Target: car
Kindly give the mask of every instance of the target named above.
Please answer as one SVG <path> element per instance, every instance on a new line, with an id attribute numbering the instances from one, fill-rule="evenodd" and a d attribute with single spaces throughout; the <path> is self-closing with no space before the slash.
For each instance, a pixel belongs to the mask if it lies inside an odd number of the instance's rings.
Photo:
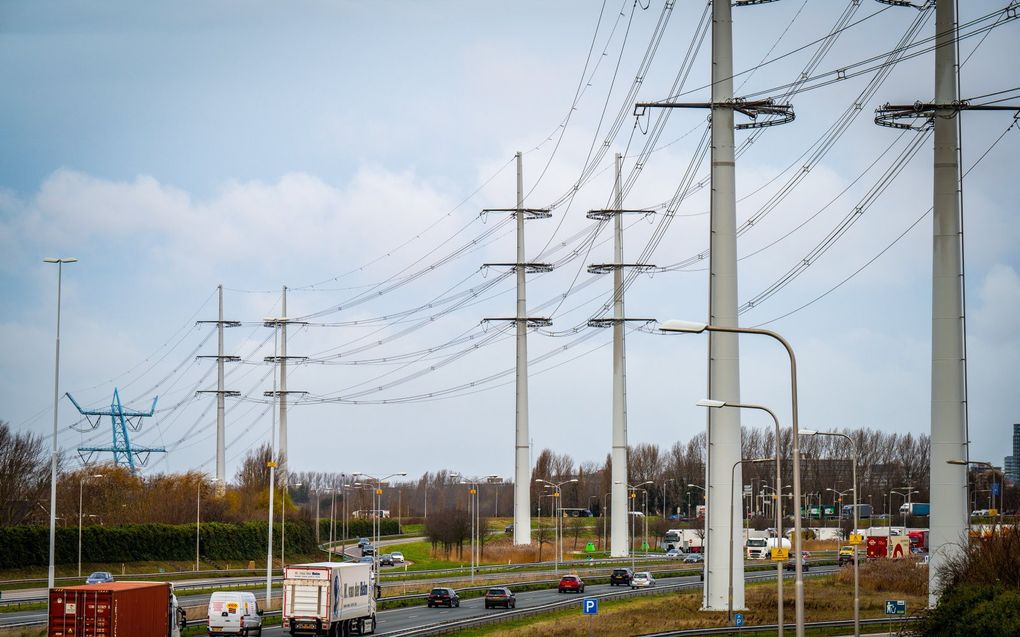
<path id="1" fill-rule="evenodd" d="M 511 524 L 509 524 L 505 527 L 504 532 L 507 535 L 513 535 L 514 526 L 511 522 Z"/>
<path id="2" fill-rule="evenodd" d="M 363 548 L 371 544 L 371 540 L 367 537 L 363 537 L 359 539 L 358 544 L 358 548 Z"/>
<path id="3" fill-rule="evenodd" d="M 508 609 L 516 608 L 516 596 L 508 587 L 492 587 L 486 593 L 484 599 L 484 605 L 486 609 L 502 606 Z"/>
<path id="4" fill-rule="evenodd" d="M 375 554 L 375 548 L 371 545 L 365 545 L 361 550 L 363 556 L 371 556 Z"/>
<path id="5" fill-rule="evenodd" d="M 100 571 L 101 572 L 94 572 L 89 575 L 86 580 L 86 584 L 93 584 L 110 583 L 114 581 L 112 574 L 113 573 Z"/>
<path id="6" fill-rule="evenodd" d="M 454 589 L 443 587 L 438 587 L 432 589 L 427 597 L 427 604 L 429 608 L 440 606 L 446 606 L 451 608 L 460 606 L 460 600 L 458 595 Z"/>
<path id="7" fill-rule="evenodd" d="M 633 589 L 655 586 L 655 580 L 650 572 L 636 572 L 631 579 L 631 588 Z"/>
<path id="8" fill-rule="evenodd" d="M 560 580 L 558 586 L 558 593 L 564 593 L 570 591 L 578 593 L 583 593 L 585 588 L 583 580 L 577 575 L 564 575 Z"/>
<path id="9" fill-rule="evenodd" d="M 359 564 L 360 563 L 364 563 L 373 564 L 374 562 L 374 557 L 370 555 L 364 555 L 358 559 Z"/>
<path id="10" fill-rule="evenodd" d="M 844 546 L 839 549 L 837 558 L 838 566 L 842 566 L 848 563 L 852 564 L 855 558 L 855 546 Z"/>
<path id="11" fill-rule="evenodd" d="M 683 558 L 683 563 L 700 563 L 704 561 L 704 556 L 700 553 L 686 553 Z"/>
<path id="12" fill-rule="evenodd" d="M 919 556 L 925 555 L 927 553 L 922 548 L 915 546 L 914 546 L 910 548 L 910 552 L 912 555 Z"/>
<path id="13" fill-rule="evenodd" d="M 666 552 L 665 557 L 672 559 L 682 559 L 684 554 L 680 551 L 674 548 Z"/>
<path id="14" fill-rule="evenodd" d="M 784 566 L 784 570 L 791 571 L 796 571 L 796 566 L 794 558 L 789 558 L 786 562 Z M 807 572 L 810 568 L 808 556 L 803 554 L 807 552 L 803 552 L 801 558 L 802 570 Z"/>
<path id="15" fill-rule="evenodd" d="M 613 586 L 620 585 L 629 586 L 633 575 L 633 571 L 629 568 L 618 568 L 613 570 L 610 576 L 610 585 Z"/>
<path id="16" fill-rule="evenodd" d="M 395 551 L 390 554 L 394 563 L 402 563 L 406 561 L 402 553 Z"/>
<path id="17" fill-rule="evenodd" d="M 380 556 L 380 565 L 385 566 L 393 566 L 395 563 L 392 554 L 384 554 Z"/>

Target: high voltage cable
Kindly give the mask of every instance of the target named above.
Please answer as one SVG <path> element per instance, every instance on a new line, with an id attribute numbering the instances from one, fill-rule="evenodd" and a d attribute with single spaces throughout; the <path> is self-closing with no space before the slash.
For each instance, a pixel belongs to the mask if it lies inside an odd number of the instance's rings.
<path id="1" fill-rule="evenodd" d="M 753 327 L 761 327 L 778 321 L 788 317 L 812 305 L 840 288 L 876 261 L 894 246 L 932 212 L 933 208 L 929 207 L 924 213 L 917 218 L 891 242 L 852 273 L 824 292 L 798 307 L 790 311 L 758 324 Z M 964 173 L 964 177 L 968 176 L 972 170 L 978 166 L 1013 128 L 1020 130 L 1020 120 L 1014 120 L 993 142 Z"/>
<path id="2" fill-rule="evenodd" d="M 956 46 L 959 42 L 992 30 L 1002 25 L 1020 18 L 1020 12 L 1013 13 L 1008 6 L 1003 9 L 986 15 L 959 26 L 956 30 L 957 36 L 943 45 L 927 46 L 921 49 L 916 48 L 935 41 L 943 33 L 931 36 L 910 44 L 902 50 L 895 50 L 859 61 L 809 77 L 796 89 L 795 94 L 817 89 L 867 73 L 882 67 L 883 64 L 865 66 L 895 53 L 902 54 L 900 60 L 907 60 L 932 52 L 940 46 L 951 45 Z M 792 87 L 794 82 L 746 94 L 745 99 L 769 95 Z M 996 17 L 996 22 L 964 33 L 963 30 Z M 850 69 L 858 69 L 851 73 Z"/>
<path id="3" fill-rule="evenodd" d="M 930 136 L 930 130 L 915 137 L 896 159 L 894 163 L 854 207 L 818 244 L 776 281 L 738 307 L 738 314 L 745 313 L 777 293 L 797 278 L 827 252 L 856 222 L 874 204 L 920 149 Z"/>
<path id="4" fill-rule="evenodd" d="M 895 53 L 890 57 L 889 64 L 880 69 L 822 135 L 816 140 L 780 174 L 784 173 L 807 158 L 801 169 L 792 175 L 781 187 L 746 220 L 737 227 L 737 236 L 741 237 L 757 225 L 767 216 L 779 206 L 836 145 L 863 110 L 863 104 L 870 100 L 888 78 L 897 60 Z M 899 41 L 898 49 L 915 38 L 929 16 L 930 11 L 920 13 L 911 23 Z M 703 262 L 708 256 L 708 249 L 677 262 L 661 267 L 660 271 L 684 270 L 697 263 Z"/>

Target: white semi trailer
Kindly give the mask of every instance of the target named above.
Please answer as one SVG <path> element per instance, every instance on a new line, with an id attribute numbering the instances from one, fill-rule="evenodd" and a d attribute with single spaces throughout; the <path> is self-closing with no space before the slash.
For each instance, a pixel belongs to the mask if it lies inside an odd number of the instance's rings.
<path id="1" fill-rule="evenodd" d="M 327 637 L 346 637 L 350 635 L 366 635 L 374 632 L 376 625 L 376 608 L 374 579 L 371 564 L 320 562 L 287 566 L 284 571 L 282 619 L 283 627 L 293 635 L 311 635 Z"/>

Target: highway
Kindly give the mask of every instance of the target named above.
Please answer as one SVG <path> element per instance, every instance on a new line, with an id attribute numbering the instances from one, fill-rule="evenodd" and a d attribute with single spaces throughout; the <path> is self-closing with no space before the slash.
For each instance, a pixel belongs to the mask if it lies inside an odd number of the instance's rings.
<path id="1" fill-rule="evenodd" d="M 430 609 L 425 606 L 423 592 L 421 605 L 380 611 L 378 632 L 394 632 L 440 622 L 477 617 L 492 613 L 505 612 L 499 609 L 489 610 L 484 609 L 482 597 L 462 600 L 460 608 L 448 609 L 440 608 Z M 555 588 L 524 592 L 517 595 L 517 609 L 524 609 L 570 598 L 570 594 L 558 594 Z M 32 623 L 44 623 L 46 618 L 44 609 L 16 611 L 0 614 L 0 627 Z M 693 575 L 661 578 L 656 581 L 659 587 L 678 584 L 700 585 L 699 575 Z M 203 606 L 208 603 L 209 593 L 198 595 L 180 595 L 179 601 L 183 607 Z M 586 585 L 585 596 L 592 596 L 625 590 L 621 587 L 612 587 L 607 584 Z M 755 571 L 744 574 L 746 578 L 774 578 L 774 571 Z M 815 574 L 834 572 L 839 569 L 833 566 L 815 566 L 809 573 Z M 278 627 L 267 627 L 265 635 L 279 635 L 286 634 Z M 256 593 L 265 589 L 253 588 Z M 492 585 L 498 585 L 496 581 L 493 577 Z M 191 619 L 197 618 L 192 614 Z"/>
<path id="2" fill-rule="evenodd" d="M 460 608 L 429 608 L 424 605 L 378 612 L 378 625 L 376 634 L 383 635 L 401 632 L 430 625 L 509 612 L 504 609 L 485 609 L 483 599 L 479 597 L 461 601 Z M 559 594 L 555 588 L 519 593 L 517 597 L 517 610 L 532 608 L 553 602 L 575 599 L 579 605 L 581 597 L 592 596 L 601 596 L 611 593 L 620 593 L 631 589 L 620 587 L 613 587 L 607 584 L 586 585 L 584 595 L 567 593 Z M 657 580 L 657 588 L 662 589 L 668 586 L 685 584 L 693 588 L 700 588 L 701 583 L 698 574 L 689 576 L 664 578 Z M 290 634 L 281 627 L 267 627 L 263 633 L 268 637 L 278 637 Z M 763 579 L 774 579 L 775 571 L 746 573 L 744 578 Z M 837 572 L 838 568 L 834 566 L 821 566 L 812 568 L 809 574 L 820 574 Z"/>

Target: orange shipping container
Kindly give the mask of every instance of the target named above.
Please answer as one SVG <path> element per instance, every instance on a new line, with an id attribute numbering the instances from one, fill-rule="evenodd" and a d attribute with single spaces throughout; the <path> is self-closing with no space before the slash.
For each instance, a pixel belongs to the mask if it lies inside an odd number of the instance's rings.
<path id="1" fill-rule="evenodd" d="M 151 582 L 115 582 L 111 583 L 54 588 L 49 591 L 49 622 L 48 637 L 169 637 L 171 624 L 171 592 L 169 583 Z"/>

